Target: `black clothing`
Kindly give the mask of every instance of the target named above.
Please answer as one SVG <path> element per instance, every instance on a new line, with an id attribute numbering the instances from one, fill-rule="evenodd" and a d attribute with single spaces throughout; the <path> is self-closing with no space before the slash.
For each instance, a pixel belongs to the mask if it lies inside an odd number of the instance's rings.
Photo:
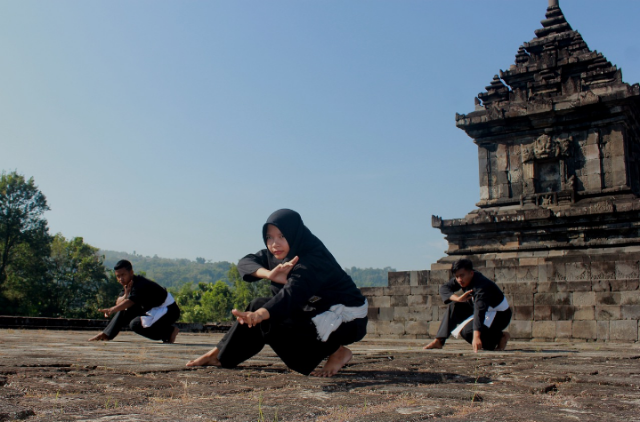
<path id="1" fill-rule="evenodd" d="M 142 326 L 141 319 L 146 313 L 140 306 L 134 305 L 127 309 L 116 313 L 106 328 L 103 332 L 111 340 L 116 337 L 122 328 L 129 324 L 130 329 L 138 334 L 153 340 L 157 340 L 168 341 L 174 330 L 173 324 L 177 321 L 180 316 L 179 306 L 175 303 L 168 306 L 167 313 L 155 322 L 152 326 L 145 328 Z"/>
<path id="2" fill-rule="evenodd" d="M 299 260 L 289 273 L 286 285 L 271 282 L 271 289 L 274 294 L 273 298 L 260 298 L 251 303 L 248 309 L 254 311 L 262 307 L 269 311 L 270 319 L 250 328 L 237 322 L 218 345 L 220 351 L 218 357 L 223 366 L 230 368 L 255 355 L 268 343 L 278 355 L 291 369 L 307 375 L 325 358 L 333 353 L 341 346 L 361 340 L 366 334 L 367 318 L 359 318 L 341 325 L 331 334 L 326 342 L 320 341 L 312 317 L 328 310 L 331 306 L 341 304 L 351 308 L 364 305 L 365 299 L 351 278 L 340 266 L 332 255 L 318 238 L 313 235 L 303 223 L 299 214 L 291 210 L 279 210 L 272 214 L 263 227 L 263 239 L 266 245 L 267 225 L 272 224 L 281 231 L 291 248 L 285 260 L 278 260 L 266 249 L 243 257 L 238 264 L 238 270 L 243 279 L 250 282 L 260 280 L 250 275 L 261 268 L 272 269 L 298 255 Z"/>
<path id="3" fill-rule="evenodd" d="M 134 275 L 131 289 L 128 298 L 124 298 L 133 301 L 134 305 L 122 311 L 117 312 L 104 331 L 109 340 L 115 338 L 122 328 L 129 324 L 130 329 L 138 334 L 154 340 L 168 341 L 174 330 L 173 324 L 177 321 L 180 315 L 180 311 L 178 306 L 175 302 L 167 307 L 168 309 L 166 314 L 152 324 L 152 326 L 146 328 L 142 326 L 141 317 L 145 315 L 150 309 L 157 307 L 163 304 L 167 298 L 168 293 L 165 288 L 154 282 L 142 276 Z M 123 290 L 120 296 L 125 295 Z"/>
<path id="4" fill-rule="evenodd" d="M 463 289 L 454 277 L 448 282 L 440 287 L 440 294 L 445 304 L 451 303 L 450 296 L 461 289 L 465 292 L 473 289 L 472 296 L 474 307 L 474 312 L 473 329 L 479 331 L 484 323 L 486 312 L 489 307 L 497 307 L 504 299 L 504 294 L 496 284 L 475 270 L 470 284 Z"/>
<path id="5" fill-rule="evenodd" d="M 447 311 L 444 315 L 436 336 L 444 342 L 450 336 L 452 331 L 461 323 L 473 315 L 473 322 L 465 325 L 460 334 L 468 343 L 472 344 L 474 331 L 480 331 L 480 335 L 483 349 L 488 350 L 494 350 L 497 346 L 502 337 L 502 332 L 510 323 L 512 312 L 510 308 L 504 311 L 497 311 L 490 328 L 484 324 L 486 314 L 489 307 L 496 307 L 501 304 L 504 299 L 504 294 L 496 284 L 475 270 L 472 279 L 468 286 L 463 289 L 454 277 L 440 288 L 440 294 L 443 300 L 448 306 Z M 450 300 L 451 295 L 462 289 L 464 293 L 469 290 L 473 290 L 471 295 L 472 300 L 465 302 L 454 302 Z"/>
<path id="6" fill-rule="evenodd" d="M 166 289 L 155 282 L 148 279 L 142 276 L 134 275 L 133 278 L 133 283 L 129 294 L 128 299 L 132 301 L 146 312 L 155 307 L 162 305 L 166 299 L 168 294 Z"/>
<path id="7" fill-rule="evenodd" d="M 251 328 L 236 322 L 217 345 L 219 351 L 218 358 L 223 368 L 233 368 L 244 361 L 257 355 L 267 343 L 289 368 L 304 375 L 310 374 L 320 363 L 323 359 L 332 354 L 342 345 L 347 345 L 361 340 L 366 334 L 367 317 L 341 324 L 339 328 L 331 334 L 326 342 L 322 342 L 318 338 L 315 326 L 310 319 L 296 319 L 288 318 L 277 323 L 267 320 Z M 255 311 L 264 306 L 271 298 L 260 298 L 255 300 L 247 307 L 247 311 Z"/>
<path id="8" fill-rule="evenodd" d="M 365 299 L 349 275 L 342 269 L 333 256 L 319 239 L 311 233 L 303 223 L 299 214 L 290 210 L 279 210 L 272 214 L 263 227 L 263 239 L 266 245 L 266 231 L 269 224 L 276 226 L 283 234 L 289 244 L 290 250 L 284 261 L 277 260 L 267 249 L 243 257 L 238 264 L 238 269 L 243 280 L 250 282 L 260 280 L 250 275 L 260 268 L 272 269 L 298 255 L 299 260 L 289 274 L 287 284 L 283 285 L 272 282 L 271 289 L 274 294 L 273 299 L 262 306 L 269 311 L 271 320 L 279 320 L 294 315 L 310 318 L 329 309 L 333 305 L 342 304 L 348 307 L 356 307 L 364 305 Z"/>
<path id="9" fill-rule="evenodd" d="M 438 331 L 436 337 L 444 343 L 454 329 L 461 323 L 474 314 L 474 305 L 470 302 L 450 302 L 444 315 Z M 503 330 L 509 325 L 512 314 L 511 308 L 497 313 L 490 328 L 483 324 L 479 331 L 483 349 L 488 350 L 494 350 L 502 338 Z M 472 344 L 474 327 L 472 323 L 467 323 L 460 332 L 460 336 L 466 340 L 469 344 Z"/>

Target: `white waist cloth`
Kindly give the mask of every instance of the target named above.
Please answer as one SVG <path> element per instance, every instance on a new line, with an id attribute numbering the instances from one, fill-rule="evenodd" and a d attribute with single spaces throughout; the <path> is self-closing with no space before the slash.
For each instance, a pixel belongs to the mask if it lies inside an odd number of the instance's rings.
<path id="1" fill-rule="evenodd" d="M 318 339 L 324 342 L 326 342 L 332 332 L 334 332 L 344 322 L 349 322 L 355 319 L 367 317 L 368 311 L 368 303 L 366 299 L 363 305 L 358 307 L 347 307 L 341 304 L 332 306 L 329 310 L 315 316 L 312 320 L 316 327 L 318 334 Z"/>
<path id="2" fill-rule="evenodd" d="M 497 312 L 500 311 L 506 311 L 509 307 L 508 301 L 507 301 L 506 296 L 499 305 L 495 307 L 489 307 L 485 315 L 484 323 L 487 327 L 491 327 Z M 474 316 L 472 315 L 460 324 L 453 330 L 451 334 L 456 338 L 458 338 L 462 329 L 470 322 L 473 320 Z"/>
<path id="3" fill-rule="evenodd" d="M 141 317 L 141 322 L 143 327 L 146 328 L 150 327 L 156 322 L 163 316 L 168 312 L 168 308 L 171 304 L 175 303 L 175 301 L 171 294 L 167 291 L 167 297 L 163 303 L 159 306 L 153 308 L 146 312 L 146 315 Z"/>

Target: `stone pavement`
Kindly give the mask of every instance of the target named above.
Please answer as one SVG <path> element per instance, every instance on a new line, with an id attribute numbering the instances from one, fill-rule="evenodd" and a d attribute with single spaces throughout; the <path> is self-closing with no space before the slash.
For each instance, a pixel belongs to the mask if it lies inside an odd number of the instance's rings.
<path id="1" fill-rule="evenodd" d="M 422 341 L 373 339 L 353 345 L 354 359 L 339 375 L 329 379 L 306 377 L 290 372 L 268 348 L 236 370 L 212 368 L 184 368 L 186 361 L 208 351 L 220 336 L 211 334 L 182 334 L 174 346 L 153 342 L 129 333 L 122 333 L 114 342 L 90 343 L 85 340 L 92 334 L 87 332 L 0 329 L 0 421 L 19 419 L 34 421 L 408 421 L 431 420 L 460 421 L 640 421 L 640 345 L 634 344 L 596 343 L 540 343 L 512 342 L 506 352 L 472 353 L 466 343 L 451 340 L 443 351 L 421 350 Z"/>

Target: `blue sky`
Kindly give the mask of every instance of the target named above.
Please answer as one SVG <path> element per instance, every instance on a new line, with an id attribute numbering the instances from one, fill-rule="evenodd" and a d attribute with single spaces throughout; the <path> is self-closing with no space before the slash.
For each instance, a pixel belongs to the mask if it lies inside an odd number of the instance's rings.
<path id="1" fill-rule="evenodd" d="M 262 248 L 260 228 L 269 214 L 280 207 L 298 210 L 311 230 L 322 239 L 343 266 L 376 267 L 392 266 L 400 270 L 426 269 L 445 254 L 446 244 L 438 230 L 431 228 L 431 214 L 457 219 L 472 210 L 479 199 L 477 148 L 464 132 L 455 128 L 455 114 L 472 112 L 475 98 L 501 69 L 509 68 L 521 43 L 531 40 L 546 12 L 547 0 L 436 0 L 216 1 L 14 1 L 0 1 L 0 169 L 30 176 L 47 196 L 51 209 L 46 215 L 52 232 L 79 237 L 97 247 L 163 257 L 236 261 L 245 254 Z M 640 83 L 640 32 L 637 0 L 560 0 L 560 5 L 572 28 L 579 30 L 592 50 L 598 50 L 622 69 L 625 82 Z"/>

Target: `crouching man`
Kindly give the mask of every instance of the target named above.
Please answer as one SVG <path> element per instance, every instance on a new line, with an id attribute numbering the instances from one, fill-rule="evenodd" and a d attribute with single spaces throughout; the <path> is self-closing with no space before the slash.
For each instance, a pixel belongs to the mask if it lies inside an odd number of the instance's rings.
<path id="1" fill-rule="evenodd" d="M 166 343 L 174 343 L 180 329 L 172 325 L 177 321 L 180 315 L 180 311 L 172 296 L 165 288 L 150 280 L 134 274 L 131 262 L 124 260 L 119 260 L 114 267 L 117 280 L 125 288 L 112 308 L 98 310 L 107 318 L 114 314 L 116 314 L 103 332 L 93 337 L 88 341 L 106 341 L 111 340 L 117 336 L 121 329 L 127 325 L 136 333 L 153 340 L 161 340 Z"/>
<path id="2" fill-rule="evenodd" d="M 448 307 L 437 333 L 436 338 L 423 349 L 441 349 L 449 336 L 453 334 L 456 339 L 460 336 L 473 346 L 473 350 L 477 353 L 480 349 L 489 350 L 504 350 L 510 338 L 509 332 L 502 332 L 510 323 L 512 312 L 503 293 L 495 283 L 473 269 L 473 263 L 467 259 L 461 259 L 453 263 L 451 271 L 454 277 L 440 288 L 440 295 Z M 462 294 L 455 293 L 462 289 Z"/>

